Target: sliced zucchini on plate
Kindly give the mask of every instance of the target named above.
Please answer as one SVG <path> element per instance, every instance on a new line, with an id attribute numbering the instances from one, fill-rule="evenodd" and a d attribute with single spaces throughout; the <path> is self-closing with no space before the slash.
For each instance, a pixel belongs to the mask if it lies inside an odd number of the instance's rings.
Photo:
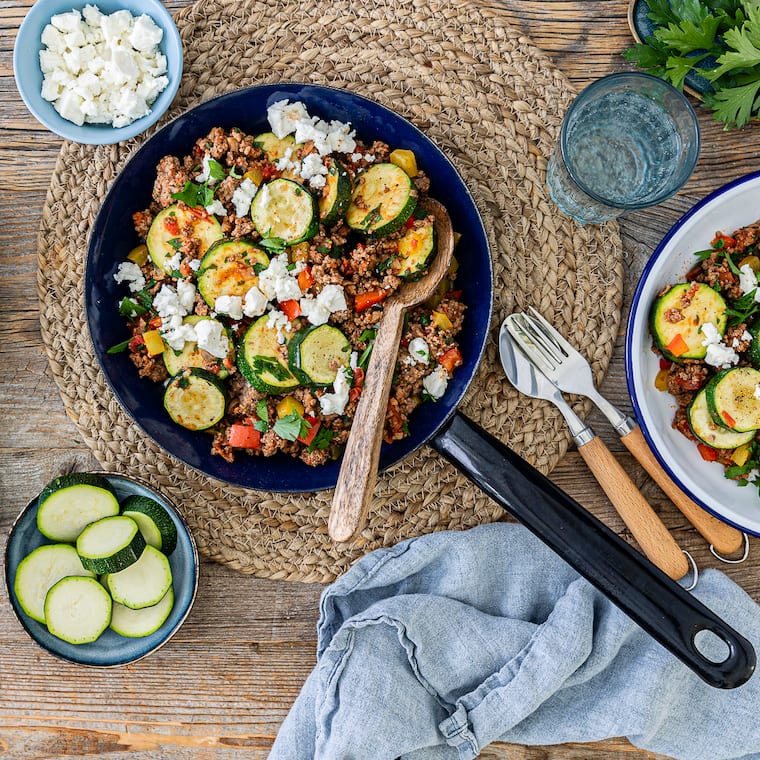
<path id="1" fill-rule="evenodd" d="M 268 267 L 270 259 L 263 250 L 250 241 L 242 240 L 218 241 L 207 251 L 200 264 L 197 275 L 198 290 L 207 304 L 213 309 L 217 298 L 223 295 L 243 297 L 252 287 L 258 284 L 258 272 Z"/>
<path id="2" fill-rule="evenodd" d="M 290 179 L 279 178 L 264 184 L 260 187 L 252 203 L 250 214 L 256 229 L 263 238 L 273 238 L 281 240 L 286 245 L 293 245 L 311 238 L 316 234 L 319 228 L 319 214 L 315 197 L 302 185 Z"/>
<path id="3" fill-rule="evenodd" d="M 122 513 L 135 521 L 139 527 L 146 543 L 161 551 L 168 556 L 174 551 L 177 543 L 177 530 L 173 519 L 162 505 L 147 496 L 131 495 L 124 500 L 121 507 Z"/>
<path id="4" fill-rule="evenodd" d="M 63 578 L 78 575 L 86 577 L 95 577 L 94 573 L 84 568 L 75 548 L 69 544 L 48 544 L 39 547 L 26 556 L 18 565 L 14 581 L 14 591 L 19 603 L 26 614 L 41 623 L 45 623 L 44 605 L 46 595 L 50 588 Z"/>
<path id="5" fill-rule="evenodd" d="M 269 325 L 269 315 L 264 315 L 256 320 L 245 333 L 237 349 L 237 364 L 241 373 L 252 386 L 263 393 L 279 394 L 288 392 L 298 387 L 299 382 L 290 369 L 278 340 L 277 330 Z"/>
<path id="6" fill-rule="evenodd" d="M 112 611 L 112 600 L 107 591 L 94 577 L 70 576 L 59 580 L 47 593 L 44 606 L 46 626 L 51 634 L 71 644 L 84 644 L 96 641 L 109 625 Z"/>
<path id="7" fill-rule="evenodd" d="M 166 387 L 164 394 L 164 407 L 174 422 L 190 430 L 198 431 L 210 428 L 223 418 L 226 408 L 226 393 L 224 387 L 216 376 L 202 369 L 193 368 L 184 371 L 173 378 Z"/>
<path id="8" fill-rule="evenodd" d="M 114 601 L 131 609 L 140 609 L 158 604 L 163 598 L 172 585 L 172 573 L 168 559 L 164 554 L 148 544 L 139 559 L 122 571 L 108 574 L 106 578 L 106 584 Z"/>
<path id="9" fill-rule="evenodd" d="M 103 518 L 87 526 L 77 538 L 76 549 L 83 566 L 94 573 L 100 574 L 117 572 L 125 569 L 138 560 L 147 544 L 137 523 L 128 516 L 118 515 L 116 516 Z"/>
<path id="10" fill-rule="evenodd" d="M 351 228 L 368 235 L 383 236 L 399 230 L 412 214 L 417 204 L 418 192 L 408 174 L 397 165 L 390 163 L 380 163 L 372 166 L 357 176 L 351 202 L 346 213 L 346 221 Z"/>
<path id="11" fill-rule="evenodd" d="M 176 254 L 180 248 L 187 229 L 191 238 L 197 241 L 199 255 L 203 255 L 213 243 L 222 238 L 221 225 L 213 215 L 205 214 L 199 217 L 183 205 L 174 204 L 159 212 L 154 219 L 146 237 L 146 243 L 150 257 L 154 264 L 166 272 L 171 273 L 167 264 Z"/>
<path id="12" fill-rule="evenodd" d="M 100 476 L 83 473 L 70 473 L 56 478 L 43 489 L 38 499 L 37 526 L 42 534 L 53 541 L 64 542 L 73 542 L 88 524 L 104 517 L 119 514 L 119 505 L 113 490 L 106 480 Z"/>
<path id="13" fill-rule="evenodd" d="M 352 183 L 349 173 L 339 160 L 329 157 L 325 162 L 328 168 L 328 173 L 326 177 L 326 182 L 319 200 L 319 209 L 321 222 L 329 227 L 342 219 L 351 201 L 352 191 Z"/>
<path id="14" fill-rule="evenodd" d="M 715 449 L 734 449 L 752 440 L 755 435 L 755 431 L 740 433 L 735 432 L 715 423 L 708 409 L 705 389 L 702 389 L 694 398 L 687 409 L 688 422 L 693 433 L 702 442 Z"/>
<path id="15" fill-rule="evenodd" d="M 302 146 L 296 143 L 293 135 L 287 135 L 282 138 L 278 138 L 273 132 L 266 132 L 255 136 L 253 140 L 255 146 L 264 151 L 268 160 L 273 163 L 277 160 L 284 157 L 288 149 L 293 152 Z"/>
<path id="16" fill-rule="evenodd" d="M 419 278 L 427 268 L 435 255 L 436 249 L 435 227 L 432 220 L 427 220 L 424 224 L 406 231 L 398 242 L 398 256 L 394 258 L 389 268 L 392 273 L 406 280 L 413 280 Z"/>
<path id="17" fill-rule="evenodd" d="M 715 423 L 737 433 L 744 433 L 758 430 L 760 426 L 760 371 L 751 367 L 735 367 L 719 371 L 705 386 L 706 402 L 710 415 Z"/>
<path id="18" fill-rule="evenodd" d="M 118 603 L 113 603 L 110 628 L 119 635 L 131 638 L 148 636 L 158 630 L 166 620 L 173 609 L 174 601 L 174 590 L 170 587 L 162 599 L 155 605 L 139 609 L 132 609 Z"/>
<path id="19" fill-rule="evenodd" d="M 289 363 L 294 374 L 304 383 L 324 386 L 331 385 L 335 380 L 339 368 L 349 364 L 352 347 L 347 337 L 337 327 L 324 324 L 301 329 L 293 338 L 288 345 Z"/>
<path id="20" fill-rule="evenodd" d="M 229 371 L 224 365 L 224 360 L 218 358 L 199 348 L 195 341 L 186 341 L 181 351 L 176 351 L 169 346 L 164 347 L 163 360 L 169 374 L 173 377 L 183 370 L 189 368 L 211 369 L 210 365 L 215 364 L 219 369 L 212 371 L 222 380 L 229 376 Z M 209 316 L 189 315 L 183 319 L 183 324 L 196 325 L 203 320 L 219 321 Z M 234 343 L 228 329 L 220 322 L 222 326 L 222 332 L 227 335 L 230 349 L 228 356 L 230 363 L 234 363 Z"/>
<path id="21" fill-rule="evenodd" d="M 706 355 L 707 347 L 701 344 L 705 339 L 700 327 L 706 323 L 712 323 L 720 335 L 724 334 L 727 321 L 726 304 L 722 296 L 706 284 L 694 282 L 676 284 L 656 299 L 650 314 L 650 328 L 654 339 L 658 347 L 667 358 L 678 362 L 687 359 L 701 359 Z"/>

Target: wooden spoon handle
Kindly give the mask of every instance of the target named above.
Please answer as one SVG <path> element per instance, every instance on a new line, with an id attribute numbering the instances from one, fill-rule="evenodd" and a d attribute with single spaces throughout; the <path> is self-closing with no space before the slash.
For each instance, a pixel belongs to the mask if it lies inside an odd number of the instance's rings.
<path id="1" fill-rule="evenodd" d="M 597 480 L 647 557 L 672 579 L 677 580 L 685 576 L 691 567 L 687 558 L 653 509 L 644 498 L 623 468 L 598 436 L 587 443 L 581 445 L 578 449 Z"/>
<path id="2" fill-rule="evenodd" d="M 742 546 L 743 538 L 741 532 L 712 516 L 686 495 L 668 475 L 661 466 L 649 447 L 639 427 L 635 427 L 630 433 L 621 437 L 621 441 L 675 505 L 704 538 L 720 555 L 729 555 L 735 552 Z"/>
<path id="3" fill-rule="evenodd" d="M 403 325 L 404 305 L 388 301 L 382 322 L 379 327 L 354 418 L 351 434 L 348 439 L 331 507 L 328 523 L 328 533 L 335 542 L 349 541 L 362 529 L 366 521 L 376 480 L 384 423 L 397 353 Z"/>

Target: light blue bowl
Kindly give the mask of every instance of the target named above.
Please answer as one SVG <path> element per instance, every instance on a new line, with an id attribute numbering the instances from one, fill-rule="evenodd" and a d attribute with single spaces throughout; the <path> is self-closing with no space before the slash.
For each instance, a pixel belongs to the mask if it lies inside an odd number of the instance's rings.
<path id="1" fill-rule="evenodd" d="M 54 656 L 73 663 L 92 666 L 109 667 L 124 665 L 143 658 L 160 648 L 175 634 L 189 614 L 197 592 L 199 573 L 199 562 L 195 542 L 185 522 L 172 503 L 146 484 L 136 479 L 107 473 L 96 473 L 110 483 L 120 503 L 130 495 L 146 496 L 160 503 L 168 512 L 175 524 L 177 532 L 177 546 L 168 557 L 172 573 L 175 599 L 173 608 L 168 618 L 158 630 L 148 636 L 137 638 L 122 637 L 109 628 L 95 642 L 77 645 L 66 642 L 52 635 L 45 625 L 26 615 L 17 598 L 14 589 L 15 574 L 19 564 L 26 556 L 41 545 L 53 543 L 40 533 L 36 524 L 38 497 L 31 501 L 17 518 L 11 529 L 5 552 L 5 580 L 7 594 L 18 620 L 34 641 Z"/>
<path id="2" fill-rule="evenodd" d="M 168 109 L 176 94 L 182 76 L 183 54 L 179 32 L 170 14 L 159 0 L 92 0 L 88 3 L 83 0 L 37 0 L 26 16 L 19 29 L 14 46 L 13 62 L 15 79 L 18 90 L 27 107 L 39 122 L 58 135 L 74 142 L 96 145 L 117 143 L 140 134 L 157 121 Z M 39 62 L 39 52 L 42 48 L 41 33 L 53 15 L 83 8 L 87 4 L 96 5 L 105 15 L 125 8 L 134 15 L 148 14 L 164 32 L 159 48 L 167 60 L 167 73 L 169 84 L 152 104 L 150 113 L 126 126 L 118 128 L 105 124 L 86 124 L 79 126 L 61 117 L 51 103 L 41 97 L 43 76 Z"/>

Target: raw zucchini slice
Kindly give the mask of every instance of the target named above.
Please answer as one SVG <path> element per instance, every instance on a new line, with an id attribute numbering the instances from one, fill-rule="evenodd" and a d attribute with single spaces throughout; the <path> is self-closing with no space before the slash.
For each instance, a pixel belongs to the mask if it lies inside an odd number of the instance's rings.
<path id="1" fill-rule="evenodd" d="M 156 214 L 146 237 L 146 242 L 150 258 L 156 266 L 171 274 L 167 262 L 175 256 L 184 238 L 189 237 L 198 242 L 198 254 L 202 256 L 214 242 L 222 238 L 221 225 L 213 215 L 206 214 L 198 216 L 191 212 L 187 207 L 174 204 Z"/>
<path id="2" fill-rule="evenodd" d="M 137 523 L 128 516 L 118 515 L 116 516 L 103 518 L 87 526 L 77 538 L 76 549 L 84 567 L 96 574 L 110 573 L 121 571 L 138 560 L 146 545 Z"/>
<path id="3" fill-rule="evenodd" d="M 86 577 L 94 577 L 94 573 L 84 568 L 74 547 L 69 544 L 47 544 L 39 547 L 26 556 L 18 565 L 14 581 L 14 592 L 23 610 L 31 617 L 41 623 L 45 623 L 44 605 L 47 593 L 51 587 L 64 577 L 79 575 Z"/>
<path id="4" fill-rule="evenodd" d="M 342 219 L 351 200 L 352 190 L 352 182 L 348 172 L 341 162 L 333 158 L 328 158 L 325 162 L 328 168 L 328 173 L 326 177 L 326 182 L 319 200 L 319 209 L 321 222 L 327 226 L 333 225 Z"/>
<path id="5" fill-rule="evenodd" d="M 119 635 L 132 638 L 143 637 L 150 635 L 159 629 L 167 619 L 173 608 L 174 602 L 174 594 L 171 586 L 162 599 L 155 605 L 139 609 L 131 609 L 119 603 L 113 603 L 110 628 Z"/>
<path id="6" fill-rule="evenodd" d="M 293 135 L 287 135 L 282 138 L 277 138 L 275 134 L 271 132 L 266 132 L 255 136 L 253 141 L 255 146 L 264 151 L 268 160 L 272 163 L 277 160 L 284 157 L 289 148 L 293 152 L 302 145 L 296 143 Z"/>
<path id="7" fill-rule="evenodd" d="M 286 393 L 298 387 L 299 382 L 289 368 L 278 339 L 277 330 L 268 325 L 269 315 L 264 315 L 255 321 L 244 334 L 237 351 L 237 364 L 241 373 L 252 386 L 263 393 L 277 394 Z"/>
<path id="8" fill-rule="evenodd" d="M 351 202 L 346 213 L 346 221 L 351 228 L 369 235 L 382 236 L 399 230 L 416 208 L 418 193 L 408 174 L 402 168 L 390 163 L 381 163 L 372 166 L 357 176 Z"/>
<path id="9" fill-rule="evenodd" d="M 417 228 L 409 228 L 398 241 L 398 256 L 394 258 L 389 269 L 394 274 L 406 280 L 413 280 L 419 278 L 429 265 L 436 251 L 435 227 L 433 221 L 429 221 Z"/>
<path id="10" fill-rule="evenodd" d="M 258 232 L 264 238 L 275 238 L 283 241 L 285 245 L 293 245 L 311 238 L 316 234 L 319 228 L 319 216 L 316 199 L 303 185 L 289 179 L 279 178 L 262 185 L 255 196 L 251 206 L 251 217 Z"/>
<path id="11" fill-rule="evenodd" d="M 658 347 L 667 358 L 678 362 L 687 359 L 701 359 L 706 355 L 707 347 L 702 345 L 704 338 L 700 326 L 709 322 L 715 326 L 720 335 L 724 335 L 727 320 L 726 303 L 720 294 L 704 283 L 688 282 L 678 284 L 670 288 L 656 300 L 650 314 L 650 326 L 653 337 Z M 689 305 L 682 305 L 685 299 Z"/>
<path id="12" fill-rule="evenodd" d="M 159 603 L 172 585 L 172 574 L 168 559 L 164 554 L 148 544 L 144 550 L 139 560 L 120 572 L 108 574 L 106 582 L 113 600 L 131 609 L 140 609 L 152 606 Z"/>
<path id="13" fill-rule="evenodd" d="M 224 387 L 216 376 L 202 369 L 192 368 L 174 377 L 167 386 L 164 393 L 164 407 L 174 422 L 190 430 L 198 431 L 210 428 L 223 418 L 226 410 L 226 393 Z"/>
<path id="14" fill-rule="evenodd" d="M 269 258 L 265 252 L 250 241 L 242 240 L 222 241 L 215 244 L 207 251 L 200 264 L 197 276 L 198 289 L 207 304 L 213 309 L 217 298 L 223 295 L 244 297 L 250 288 L 258 284 L 258 272 L 269 267 Z"/>
<path id="15" fill-rule="evenodd" d="M 94 578 L 79 576 L 69 576 L 58 581 L 47 593 L 44 606 L 46 624 L 51 634 L 72 644 L 84 644 L 96 641 L 109 625 L 112 611 L 112 600 L 105 588 Z"/>
<path id="16" fill-rule="evenodd" d="M 324 324 L 305 328 L 295 335 L 288 346 L 289 364 L 294 373 L 303 383 L 324 386 L 331 385 L 335 380 L 339 368 L 349 364 L 352 347 L 346 336 L 337 327 Z"/>
<path id="17" fill-rule="evenodd" d="M 735 432 L 715 423 L 708 409 L 705 389 L 702 389 L 694 398 L 687 409 L 687 417 L 692 431 L 698 439 L 712 448 L 721 449 L 734 449 L 752 440 L 755 435 L 755 431 L 740 433 Z"/>
<path id="18" fill-rule="evenodd" d="M 707 408 L 714 422 L 737 433 L 755 431 L 760 428 L 760 371 L 750 367 L 735 367 L 719 371 L 705 386 Z"/>
<path id="19" fill-rule="evenodd" d="M 146 543 L 161 551 L 168 556 L 174 551 L 177 541 L 177 531 L 173 519 L 164 507 L 153 499 L 143 496 L 133 495 L 126 498 L 122 504 L 122 514 L 131 517 L 138 525 Z"/>
<path id="20" fill-rule="evenodd" d="M 207 369 L 214 363 L 219 370 L 214 372 L 221 380 L 229 376 L 229 371 L 224 365 L 224 360 L 218 358 L 199 348 L 195 341 L 186 341 L 181 351 L 176 351 L 169 346 L 164 349 L 163 360 L 169 375 L 174 376 L 188 368 L 196 368 Z M 218 321 L 209 316 L 191 315 L 183 318 L 183 324 L 196 325 L 202 320 Z M 230 349 L 228 355 L 230 364 L 234 363 L 234 343 L 231 335 L 226 326 L 222 325 L 222 330 L 228 337 Z"/>
<path id="21" fill-rule="evenodd" d="M 44 488 L 40 495 L 37 516 L 37 526 L 42 534 L 53 541 L 64 542 L 73 542 L 88 524 L 101 518 L 118 514 L 119 506 L 115 494 L 106 480 L 98 476 L 85 473 L 72 473 L 56 478 Z"/>

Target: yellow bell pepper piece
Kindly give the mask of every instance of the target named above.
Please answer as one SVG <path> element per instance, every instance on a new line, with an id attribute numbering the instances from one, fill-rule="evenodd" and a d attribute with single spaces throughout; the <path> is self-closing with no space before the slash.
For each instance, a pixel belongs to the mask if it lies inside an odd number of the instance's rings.
<path id="1" fill-rule="evenodd" d="M 390 162 L 402 169 L 409 177 L 413 178 L 418 174 L 418 170 L 415 155 L 413 151 L 405 149 L 395 149 L 390 154 Z"/>
<path id="2" fill-rule="evenodd" d="M 262 172 L 259 168 L 255 167 L 243 173 L 243 179 L 249 179 L 257 186 L 261 185 L 263 180 L 263 176 Z"/>
<path id="3" fill-rule="evenodd" d="M 150 356 L 154 356 L 163 353 L 164 349 L 164 345 L 163 340 L 158 330 L 151 330 L 144 333 L 142 337 L 147 351 Z"/>
<path id="4" fill-rule="evenodd" d="M 440 329 L 451 329 L 453 325 L 451 321 L 447 315 L 443 312 L 433 311 L 431 316 L 433 324 Z"/>
<path id="5" fill-rule="evenodd" d="M 148 252 L 146 244 L 141 244 L 132 249 L 127 256 L 127 259 L 141 267 L 148 261 Z"/>
<path id="6" fill-rule="evenodd" d="M 294 396 L 288 396 L 277 403 L 276 408 L 277 417 L 281 419 L 293 413 L 303 416 L 304 412 L 304 406 Z"/>
<path id="7" fill-rule="evenodd" d="M 667 370 L 659 370 L 655 378 L 654 384 L 655 388 L 659 391 L 668 391 L 668 382 L 669 374 Z"/>
<path id="8" fill-rule="evenodd" d="M 734 463 L 738 466 L 743 466 L 747 461 L 749 457 L 751 449 L 751 444 L 744 444 L 733 451 L 731 458 Z"/>

